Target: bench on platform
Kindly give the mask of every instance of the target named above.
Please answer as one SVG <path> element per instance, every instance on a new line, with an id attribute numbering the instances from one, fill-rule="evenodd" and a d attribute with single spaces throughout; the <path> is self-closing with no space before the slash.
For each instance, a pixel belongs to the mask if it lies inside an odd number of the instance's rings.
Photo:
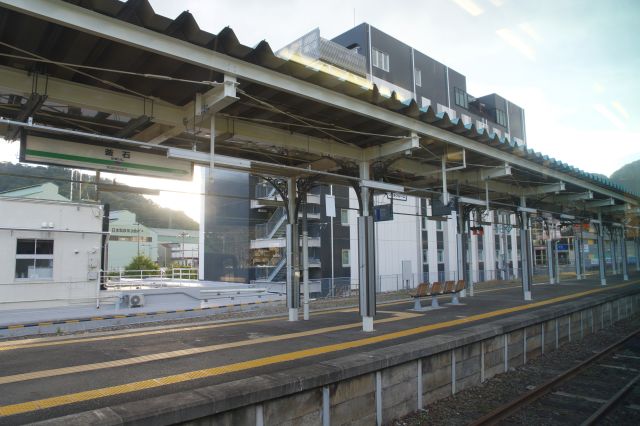
<path id="1" fill-rule="evenodd" d="M 445 289 L 445 294 L 452 294 L 451 303 L 453 305 L 461 305 L 459 298 L 460 292 L 466 288 L 464 280 L 460 280 L 456 281 L 447 281 L 447 284 L 450 283 Z"/>
<path id="2" fill-rule="evenodd" d="M 435 282 L 430 284 L 428 283 L 422 283 L 417 287 L 415 292 L 411 296 L 414 300 L 414 306 L 413 310 L 420 311 L 431 309 L 435 309 L 439 308 L 437 296 L 443 294 L 444 290 L 444 285 L 440 282 Z M 421 305 L 421 299 L 427 297 L 432 297 L 432 302 L 430 308 L 423 308 Z"/>

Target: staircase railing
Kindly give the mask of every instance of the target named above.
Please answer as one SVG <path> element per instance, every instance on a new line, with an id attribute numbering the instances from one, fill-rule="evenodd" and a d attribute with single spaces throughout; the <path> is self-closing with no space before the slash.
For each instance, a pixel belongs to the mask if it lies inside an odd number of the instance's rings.
<path id="1" fill-rule="evenodd" d="M 271 239 L 278 230 L 286 220 L 286 211 L 284 207 L 278 207 L 266 223 L 256 225 L 256 239 Z"/>

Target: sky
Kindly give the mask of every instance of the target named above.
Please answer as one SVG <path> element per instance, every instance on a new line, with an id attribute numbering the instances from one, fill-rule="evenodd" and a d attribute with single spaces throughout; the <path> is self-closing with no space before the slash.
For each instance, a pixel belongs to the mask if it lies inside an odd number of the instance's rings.
<path id="1" fill-rule="evenodd" d="M 297 0 L 210 0 L 149 0 L 155 12 L 173 19 L 186 9 L 193 14 L 201 29 L 215 33 L 230 25 L 242 44 L 253 46 L 265 39 L 275 51 L 314 28 L 319 28 L 322 37 L 330 39 L 360 23 L 367 22 L 467 76 L 467 92 L 476 97 L 495 92 L 524 108 L 528 147 L 586 171 L 608 175 L 625 164 L 640 159 L 640 11 L 640 0 L 589 1 L 581 0 L 397 0 L 393 2 L 377 0 L 325 0 L 321 2 Z M 181 205 L 194 220 L 199 218 L 197 196 L 179 195 L 166 191 L 153 199 L 162 205 L 175 208 Z M 198 193 L 200 184 L 160 183 L 147 179 L 119 177 L 118 182 Z M 16 147 L 0 141 L 0 162 L 15 159 Z"/>

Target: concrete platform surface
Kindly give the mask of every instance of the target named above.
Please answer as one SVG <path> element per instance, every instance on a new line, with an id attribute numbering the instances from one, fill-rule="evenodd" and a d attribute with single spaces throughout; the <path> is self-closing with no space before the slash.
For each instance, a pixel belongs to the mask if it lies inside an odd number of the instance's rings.
<path id="1" fill-rule="evenodd" d="M 2 368 L 0 379 L 0 424 L 22 424 L 178 393 L 213 385 L 268 375 L 285 375 L 294 368 L 314 373 L 318 364 L 349 355 L 365 356 L 370 351 L 388 348 L 429 336 L 441 335 L 445 342 L 450 333 L 516 315 L 520 315 L 551 307 L 559 308 L 577 301 L 640 290 L 640 276 L 634 276 L 628 281 L 610 278 L 608 286 L 602 288 L 597 280 L 565 281 L 558 285 L 538 285 L 534 287 L 534 302 L 522 302 L 522 288 L 514 287 L 477 290 L 475 296 L 464 298 L 465 305 L 456 306 L 441 304 L 443 309 L 413 313 L 413 300 L 379 304 L 373 333 L 363 333 L 357 308 L 338 309 L 314 313 L 309 321 L 288 322 L 284 317 L 258 318 L 238 321 L 172 326 L 58 337 L 0 341 L 0 364 Z M 146 404 L 142 403 L 137 406 L 143 411 Z M 137 413 L 128 413 L 133 419 Z"/>

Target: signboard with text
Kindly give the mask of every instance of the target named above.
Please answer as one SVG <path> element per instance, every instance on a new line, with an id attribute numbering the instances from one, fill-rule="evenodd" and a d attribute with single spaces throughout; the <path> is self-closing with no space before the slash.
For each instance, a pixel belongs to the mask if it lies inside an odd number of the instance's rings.
<path id="1" fill-rule="evenodd" d="M 192 162 L 168 158 L 161 150 L 153 152 L 136 148 L 132 149 L 128 147 L 107 145 L 98 145 L 51 138 L 27 134 L 23 134 L 21 141 L 20 161 L 62 166 L 108 172 L 173 179 L 192 180 L 193 168 Z"/>

